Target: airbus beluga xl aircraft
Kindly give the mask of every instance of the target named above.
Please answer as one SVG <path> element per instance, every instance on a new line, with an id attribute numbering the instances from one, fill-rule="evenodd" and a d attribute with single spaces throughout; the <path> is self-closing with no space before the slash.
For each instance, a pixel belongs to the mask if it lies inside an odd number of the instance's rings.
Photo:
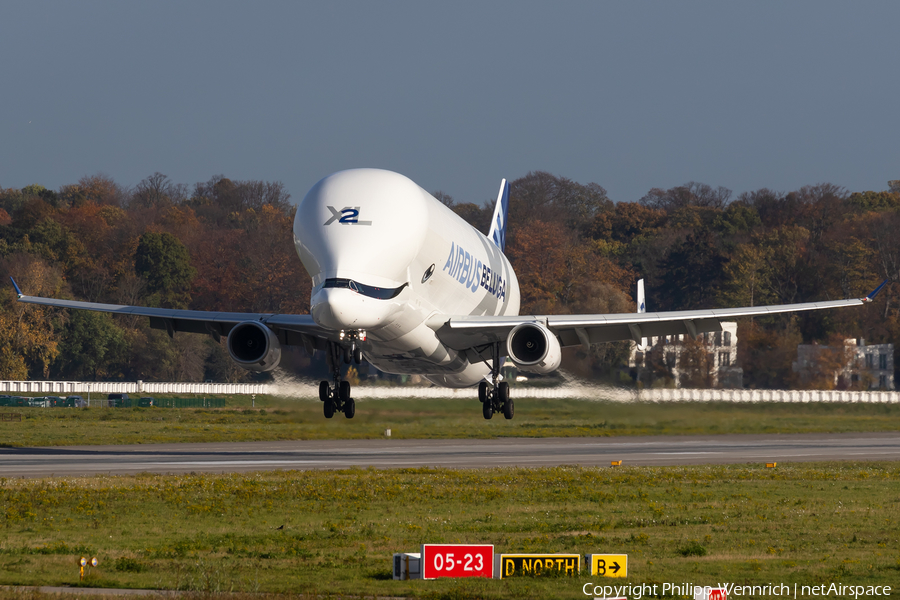
<path id="1" fill-rule="evenodd" d="M 508 420 L 514 417 L 514 405 L 499 369 L 505 356 L 520 369 L 546 374 L 560 367 L 561 347 L 624 340 L 640 341 L 646 337 L 721 331 L 720 321 L 736 317 L 852 306 L 870 301 L 881 287 L 865 298 L 775 306 L 651 313 L 576 315 L 519 315 L 520 295 L 516 276 L 504 252 L 509 186 L 503 179 L 487 237 L 409 179 L 395 172 L 373 169 L 355 169 L 336 173 L 317 182 L 298 206 L 293 227 L 295 249 L 312 279 L 311 315 L 212 312 L 101 304 L 26 296 L 16 287 L 19 302 L 149 317 L 151 327 L 174 332 L 206 333 L 218 340 L 226 336 L 229 356 L 246 370 L 271 371 L 279 364 L 282 346 L 302 346 L 309 352 L 326 351 L 333 380 L 320 382 L 319 396 L 327 419 L 342 411 L 348 419 L 356 413 L 349 382 L 341 379 L 341 363 L 365 359 L 384 372 L 403 374 L 420 374 L 436 384 L 448 387 L 477 387 L 486 420 L 500 410 Z"/>

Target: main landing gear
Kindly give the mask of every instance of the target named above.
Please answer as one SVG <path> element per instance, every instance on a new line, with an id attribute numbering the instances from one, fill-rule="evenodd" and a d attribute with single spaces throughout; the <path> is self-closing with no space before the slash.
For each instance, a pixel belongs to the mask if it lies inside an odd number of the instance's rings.
<path id="1" fill-rule="evenodd" d="M 355 416 L 355 402 L 351 395 L 351 387 L 349 382 L 341 379 L 341 362 L 361 364 L 362 354 L 357 344 L 357 338 L 353 336 L 349 347 L 344 347 L 334 342 L 329 342 L 327 353 L 328 363 L 332 371 L 333 388 L 327 380 L 320 382 L 319 391 L 319 398 L 323 403 L 325 417 L 331 419 L 336 412 L 342 412 L 349 420 Z"/>
<path id="2" fill-rule="evenodd" d="M 500 381 L 500 344 L 495 342 L 492 346 L 491 383 L 484 381 L 480 382 L 478 390 L 479 399 L 483 406 L 483 415 L 485 419 L 491 419 L 494 413 L 502 411 L 505 418 L 509 420 L 514 417 L 514 403 L 509 394 L 509 383 Z"/>

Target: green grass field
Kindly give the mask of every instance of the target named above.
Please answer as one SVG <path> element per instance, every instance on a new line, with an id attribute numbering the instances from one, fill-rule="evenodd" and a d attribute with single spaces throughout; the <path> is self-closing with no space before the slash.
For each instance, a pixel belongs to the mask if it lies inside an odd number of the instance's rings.
<path id="1" fill-rule="evenodd" d="M 4 509 L 0 554 L 0 585 L 78 585 L 77 558 L 97 556 L 101 566 L 88 572 L 86 586 L 184 589 L 197 591 L 286 592 L 326 596 L 345 594 L 438 598 L 584 598 L 583 583 L 605 581 L 585 574 L 572 578 L 489 580 L 391 581 L 391 554 L 418 550 L 420 543 L 492 543 L 496 552 L 628 553 L 628 578 L 605 583 L 768 583 L 897 585 L 900 580 L 900 465 L 893 463 L 807 463 L 775 468 L 731 466 L 448 470 L 444 469 L 312 471 L 217 475 L 98 477 L 37 480 L 0 480 L 0 505 Z"/>
<path id="2" fill-rule="evenodd" d="M 499 414 L 489 421 L 483 420 L 478 400 L 359 400 L 355 419 L 349 420 L 339 414 L 329 421 L 324 418 L 320 401 L 258 397 L 254 409 L 249 398 L 231 398 L 227 409 L 98 408 L 80 409 L 50 408 L 1 408 L 0 413 L 19 413 L 22 421 L 0 421 L 0 445 L 29 446 L 318 439 L 379 438 L 390 428 L 394 438 L 468 438 L 690 434 L 900 431 L 900 404 L 811 403 L 807 404 L 765 403 L 628 403 L 601 401 L 517 399 L 515 419 L 508 421 Z"/>
<path id="3" fill-rule="evenodd" d="M 584 598 L 584 583 L 802 584 L 900 585 L 900 463 L 845 463 L 779 464 L 775 470 L 757 466 L 448 469 L 301 471 L 214 475 L 4 479 L 0 469 L 0 585 L 79 585 L 77 558 L 97 556 L 101 566 L 88 570 L 85 586 L 181 589 L 205 595 L 225 591 L 334 597 L 341 595 L 440 598 Z M 381 437 L 388 427 L 396 438 L 434 438 L 870 431 L 900 431 L 900 404 L 847 404 L 620 403 L 567 400 L 518 400 L 515 420 L 483 420 L 477 400 L 370 400 L 358 402 L 356 419 L 323 419 L 320 402 L 258 397 L 252 409 L 249 399 L 232 398 L 224 409 L 2 408 L 0 412 L 22 414 L 22 421 L 0 421 L 0 439 L 4 445 L 55 445 Z M 589 577 L 394 582 L 389 575 L 393 552 L 416 552 L 422 543 L 493 543 L 497 552 L 628 553 L 630 574 L 626 580 Z M 30 592 L 0 591 L 0 598 L 42 597 Z"/>

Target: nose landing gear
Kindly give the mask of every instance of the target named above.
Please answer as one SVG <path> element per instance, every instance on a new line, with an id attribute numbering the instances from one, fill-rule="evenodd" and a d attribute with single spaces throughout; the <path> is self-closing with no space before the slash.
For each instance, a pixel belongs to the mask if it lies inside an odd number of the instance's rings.
<path id="1" fill-rule="evenodd" d="M 500 380 L 500 343 L 492 343 L 493 358 L 491 366 L 491 383 L 484 381 L 480 382 L 478 391 L 479 399 L 483 406 L 483 417 L 488 420 L 492 418 L 494 412 L 502 412 L 507 421 L 514 417 L 514 403 L 509 394 L 509 383 Z"/>

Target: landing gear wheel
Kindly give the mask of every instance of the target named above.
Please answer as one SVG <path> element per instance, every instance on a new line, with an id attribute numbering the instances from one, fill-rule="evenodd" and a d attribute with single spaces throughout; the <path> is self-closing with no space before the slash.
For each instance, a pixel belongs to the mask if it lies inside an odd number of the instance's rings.
<path id="1" fill-rule="evenodd" d="M 503 412 L 504 416 L 508 421 L 514 417 L 514 403 L 512 399 L 507 399 L 503 406 Z"/>
<path id="2" fill-rule="evenodd" d="M 339 387 L 339 396 L 341 404 L 342 404 L 350 400 L 351 388 L 349 381 L 341 381 Z"/>
<path id="3" fill-rule="evenodd" d="M 334 403 L 331 399 L 327 399 L 324 403 L 324 416 L 329 419 L 333 417 L 335 413 L 336 408 Z"/>
<path id="4" fill-rule="evenodd" d="M 329 400 L 330 389 L 328 381 L 321 381 L 319 388 L 319 397 L 320 401 L 325 402 Z"/>
<path id="5" fill-rule="evenodd" d="M 506 382 L 500 382 L 497 388 L 497 399 L 499 407 L 501 407 L 506 404 L 509 400 L 509 384 Z"/>
<path id="6" fill-rule="evenodd" d="M 362 354 L 361 349 L 357 348 L 353 350 L 353 360 L 357 365 L 361 364 L 362 360 Z"/>
<path id="7" fill-rule="evenodd" d="M 343 359 L 345 364 L 350 364 L 351 362 L 351 356 L 352 352 L 350 348 L 346 348 L 344 349 L 343 350 Z"/>
<path id="8" fill-rule="evenodd" d="M 492 418 L 494 410 L 492 404 L 490 400 L 483 403 L 483 415 L 486 420 L 490 420 Z"/>
<path id="9" fill-rule="evenodd" d="M 351 419 L 355 416 L 355 401 L 353 398 L 349 398 L 345 403 L 344 408 L 344 413 L 346 418 Z"/>
<path id="10" fill-rule="evenodd" d="M 488 391 L 489 387 L 487 381 L 483 381 L 479 383 L 478 392 L 478 397 L 480 402 L 483 403 L 487 402 L 489 398 L 489 394 Z"/>

